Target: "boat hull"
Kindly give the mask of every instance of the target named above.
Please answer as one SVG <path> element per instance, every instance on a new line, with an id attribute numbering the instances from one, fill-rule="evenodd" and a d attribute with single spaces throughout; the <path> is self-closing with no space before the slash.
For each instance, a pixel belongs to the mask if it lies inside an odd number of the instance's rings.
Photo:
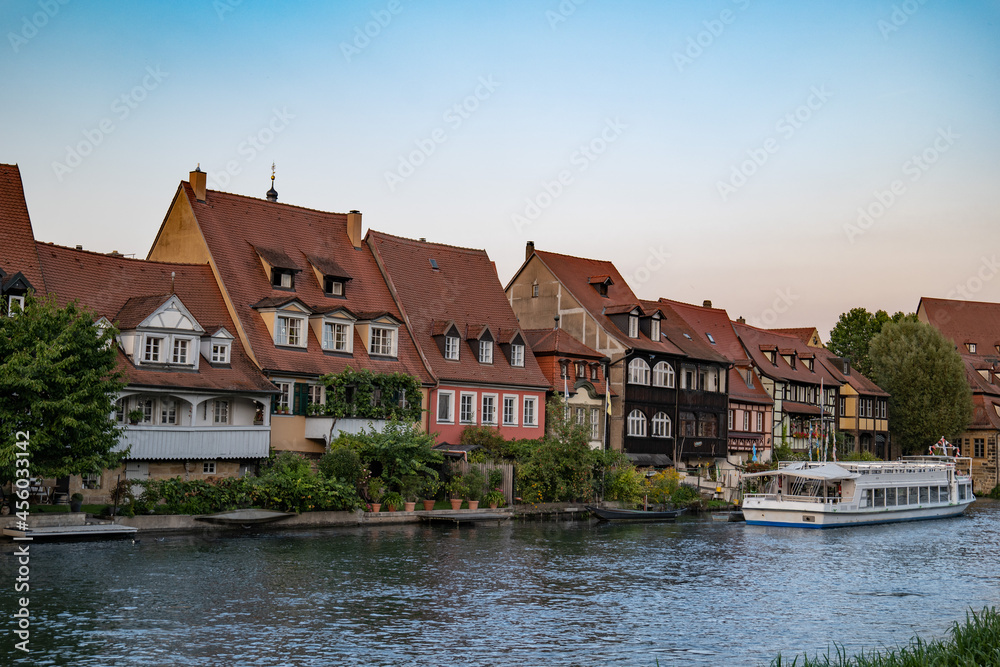
<path id="1" fill-rule="evenodd" d="M 599 508 L 590 506 L 585 507 L 599 519 L 605 521 L 672 521 L 678 516 L 685 510 L 655 511 L 633 510 Z"/>
<path id="2" fill-rule="evenodd" d="M 891 510 L 849 511 L 824 510 L 820 511 L 806 503 L 801 507 L 788 506 L 776 507 L 744 505 L 745 522 L 750 525 L 796 527 L 819 529 L 948 518 L 962 514 L 971 502 L 958 504 Z"/>

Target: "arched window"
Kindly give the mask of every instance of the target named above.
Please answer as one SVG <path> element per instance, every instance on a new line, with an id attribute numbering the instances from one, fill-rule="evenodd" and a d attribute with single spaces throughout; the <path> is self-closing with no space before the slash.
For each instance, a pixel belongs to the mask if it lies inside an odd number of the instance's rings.
<path id="1" fill-rule="evenodd" d="M 638 410 L 634 410 L 628 415 L 627 426 L 627 433 L 629 436 L 646 437 L 646 418 L 644 414 Z"/>
<path id="2" fill-rule="evenodd" d="M 653 368 L 652 376 L 653 386 L 673 388 L 675 384 L 675 374 L 671 365 L 664 361 L 660 361 Z"/>
<path id="3" fill-rule="evenodd" d="M 671 422 L 669 416 L 663 412 L 659 412 L 652 418 L 652 437 L 667 438 L 671 437 Z"/>
<path id="4" fill-rule="evenodd" d="M 648 365 L 642 358 L 636 358 L 629 362 L 628 371 L 629 369 L 629 383 L 634 384 L 649 385 L 650 375 L 650 370 Z"/>

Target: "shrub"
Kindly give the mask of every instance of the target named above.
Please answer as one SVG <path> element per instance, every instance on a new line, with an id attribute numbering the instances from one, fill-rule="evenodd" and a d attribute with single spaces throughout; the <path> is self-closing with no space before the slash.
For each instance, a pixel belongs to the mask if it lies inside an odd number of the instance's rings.
<path id="1" fill-rule="evenodd" d="M 337 480 L 356 487 L 363 474 L 363 466 L 358 452 L 350 447 L 335 447 L 321 457 L 318 464 L 319 474 L 328 479 Z"/>
<path id="2" fill-rule="evenodd" d="M 642 498 L 645 486 L 645 474 L 630 464 L 629 466 L 615 467 L 605 472 L 605 484 L 604 499 L 631 503 L 636 502 Z"/>

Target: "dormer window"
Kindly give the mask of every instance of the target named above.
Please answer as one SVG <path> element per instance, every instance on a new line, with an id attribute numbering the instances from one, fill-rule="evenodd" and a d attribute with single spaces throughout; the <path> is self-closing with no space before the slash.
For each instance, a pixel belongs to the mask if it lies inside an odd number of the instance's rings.
<path id="1" fill-rule="evenodd" d="M 174 341 L 172 357 L 172 363 L 177 364 L 188 364 L 188 359 L 189 341 L 185 339 L 175 339 Z"/>
<path id="2" fill-rule="evenodd" d="M 660 319 L 655 317 L 651 319 L 650 326 L 650 338 L 654 341 L 658 341 L 660 337 Z"/>
<path id="3" fill-rule="evenodd" d="M 585 362 L 575 362 L 575 374 L 577 378 L 586 378 L 586 366 Z"/>
<path id="4" fill-rule="evenodd" d="M 628 334 L 629 338 L 639 338 L 639 318 L 637 314 L 633 313 L 629 315 L 628 322 Z"/>
<path id="5" fill-rule="evenodd" d="M 969 353 L 974 354 L 976 353 L 976 343 L 968 342 L 970 343 L 966 343 L 966 346 Z"/>
<path id="6" fill-rule="evenodd" d="M 353 328 L 352 323 L 331 320 L 323 322 L 323 336 L 322 345 L 323 349 L 336 352 L 351 352 L 351 345 L 353 338 Z"/>
<path id="7" fill-rule="evenodd" d="M 479 362 L 485 364 L 493 364 L 493 340 L 480 340 L 479 345 Z"/>
<path id="8" fill-rule="evenodd" d="M 445 358 L 449 360 L 459 360 L 460 356 L 460 339 L 456 336 L 445 336 Z"/>
<path id="9" fill-rule="evenodd" d="M 604 297 L 608 297 L 608 288 L 613 282 L 609 275 L 600 275 L 598 276 L 592 276 L 588 278 L 588 283 L 592 285 L 600 296 Z"/>
<path id="10" fill-rule="evenodd" d="M 275 344 L 297 347 L 305 347 L 306 345 L 303 334 L 304 324 L 304 318 L 284 315 L 278 315 L 275 320 Z"/>
<path id="11" fill-rule="evenodd" d="M 803 362 L 805 366 L 808 370 L 813 371 L 813 359 L 805 359 L 804 357 Z"/>
<path id="12" fill-rule="evenodd" d="M 511 344 L 511 365 L 515 367 L 524 367 L 524 345 L 520 344 Z"/>
<path id="13" fill-rule="evenodd" d="M 163 339 L 160 337 L 146 336 L 145 347 L 143 361 L 153 363 L 161 362 L 161 348 Z"/>
<path id="14" fill-rule="evenodd" d="M 371 327 L 369 352 L 371 355 L 386 356 L 396 356 L 397 329 L 394 327 L 388 327 L 378 326 L 373 324 Z"/>
<path id="15" fill-rule="evenodd" d="M 294 289 L 294 274 L 291 270 L 276 268 L 272 270 L 272 286 L 284 289 Z"/>
<path id="16" fill-rule="evenodd" d="M 325 276 L 323 285 L 324 293 L 328 296 L 344 296 L 344 283 L 343 281 L 330 276 Z"/>
<path id="17" fill-rule="evenodd" d="M 230 362 L 230 357 L 231 343 L 219 343 L 213 342 L 211 345 L 211 363 L 226 364 Z"/>
<path id="18" fill-rule="evenodd" d="M 8 295 L 8 303 L 7 314 L 12 317 L 24 310 L 25 304 L 25 296 Z"/>

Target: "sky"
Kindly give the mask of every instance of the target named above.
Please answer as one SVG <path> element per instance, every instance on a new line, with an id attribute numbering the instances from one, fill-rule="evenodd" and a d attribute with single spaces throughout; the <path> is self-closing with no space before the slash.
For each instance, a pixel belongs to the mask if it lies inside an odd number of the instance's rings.
<path id="1" fill-rule="evenodd" d="M 640 298 L 712 303 L 761 327 L 817 327 L 825 341 L 839 314 L 855 307 L 913 312 L 921 296 L 1000 301 L 1000 159 L 1000 0 L 927 0 L 810 2 L 737 0 L 655 2 L 594 0 L 261 2 L 253 0 L 87 3 L 77 0 L 8 0 L 0 5 L 1 163 L 18 163 L 37 240 L 145 257 L 179 184 L 198 165 L 209 174 L 209 188 L 263 198 L 275 163 L 278 201 L 328 211 L 362 210 L 364 228 L 488 251 L 505 285 L 523 261 L 526 240 L 540 249 L 613 261 Z"/>

